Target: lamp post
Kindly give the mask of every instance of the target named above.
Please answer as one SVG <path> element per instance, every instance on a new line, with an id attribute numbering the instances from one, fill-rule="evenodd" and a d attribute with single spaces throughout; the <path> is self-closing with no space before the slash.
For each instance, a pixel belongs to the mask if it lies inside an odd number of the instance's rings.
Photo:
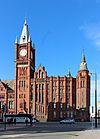
<path id="1" fill-rule="evenodd" d="M 7 108 L 8 104 L 8 91 L 7 93 L 8 89 L 7 91 L 8 87 L 8 83 L 6 83 L 6 98 L 4 106 L 4 114 L 5 118 L 4 123 L 4 130 L 6 130 L 6 114 L 7 110 L 8 106 Z"/>
<path id="2" fill-rule="evenodd" d="M 97 76 L 96 72 L 94 73 L 95 77 L 95 128 L 97 128 Z"/>
<path id="3" fill-rule="evenodd" d="M 90 74 L 94 74 L 95 78 L 95 128 L 97 128 L 97 73 L 95 72 Z"/>

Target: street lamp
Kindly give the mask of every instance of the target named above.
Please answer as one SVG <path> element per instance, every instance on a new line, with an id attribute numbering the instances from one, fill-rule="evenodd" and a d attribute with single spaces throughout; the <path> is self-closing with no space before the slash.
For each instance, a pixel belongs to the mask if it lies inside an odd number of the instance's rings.
<path id="1" fill-rule="evenodd" d="M 94 74 L 95 78 L 95 128 L 97 128 L 97 73 L 95 72 L 90 74 Z"/>

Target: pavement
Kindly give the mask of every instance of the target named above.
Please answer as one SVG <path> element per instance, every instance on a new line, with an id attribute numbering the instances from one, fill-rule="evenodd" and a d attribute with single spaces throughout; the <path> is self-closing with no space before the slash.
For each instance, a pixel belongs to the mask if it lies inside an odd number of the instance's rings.
<path id="1" fill-rule="evenodd" d="M 76 134 L 78 135 L 73 138 L 75 139 L 100 139 L 100 129 L 91 129 L 89 130 L 81 131 Z"/>

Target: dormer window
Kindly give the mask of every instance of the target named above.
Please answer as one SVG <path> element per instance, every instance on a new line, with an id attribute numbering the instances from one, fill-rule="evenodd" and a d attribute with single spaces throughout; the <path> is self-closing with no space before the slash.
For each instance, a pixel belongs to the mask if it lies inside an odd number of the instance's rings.
<path id="1" fill-rule="evenodd" d="M 23 37 L 23 42 L 25 39 L 25 34 Z"/>

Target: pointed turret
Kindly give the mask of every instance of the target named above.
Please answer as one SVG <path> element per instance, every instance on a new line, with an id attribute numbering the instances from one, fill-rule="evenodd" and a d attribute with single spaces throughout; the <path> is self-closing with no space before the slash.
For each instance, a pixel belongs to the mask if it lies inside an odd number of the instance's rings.
<path id="1" fill-rule="evenodd" d="M 29 34 L 28 26 L 26 20 L 25 20 L 22 32 L 20 39 L 20 44 L 27 43 L 29 42 L 30 35 Z"/>
<path id="2" fill-rule="evenodd" d="M 70 71 L 68 71 L 67 76 L 67 77 L 71 77 L 71 75 Z"/>
<path id="3" fill-rule="evenodd" d="M 88 70 L 86 61 L 84 53 L 82 53 L 82 57 L 80 67 L 79 71 L 80 70 Z"/>

